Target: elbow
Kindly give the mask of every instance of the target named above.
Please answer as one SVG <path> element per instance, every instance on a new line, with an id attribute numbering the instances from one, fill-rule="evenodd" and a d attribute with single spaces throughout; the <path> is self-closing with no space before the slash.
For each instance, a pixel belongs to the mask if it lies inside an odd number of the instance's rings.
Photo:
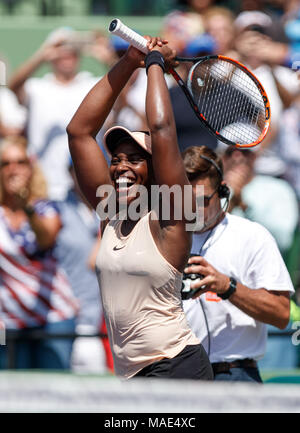
<path id="1" fill-rule="evenodd" d="M 17 93 L 18 87 L 15 82 L 15 80 L 10 79 L 10 80 L 7 84 L 7 86 L 10 90 L 16 94 Z"/>
<path id="2" fill-rule="evenodd" d="M 73 148 L 77 144 L 75 143 L 80 143 L 88 138 L 95 138 L 98 131 L 95 133 L 90 130 L 83 125 L 78 122 L 72 119 L 66 128 L 67 137 L 68 135 L 69 148 Z"/>
<path id="3" fill-rule="evenodd" d="M 76 126 L 74 126 L 72 121 L 69 121 L 71 122 L 67 125 L 66 130 L 69 140 L 69 141 L 73 139 L 71 138 L 75 138 L 78 134 L 78 132 Z"/>
<path id="4" fill-rule="evenodd" d="M 68 135 L 68 140 L 69 148 L 70 150 L 75 147 L 79 137 L 81 136 L 81 134 L 79 130 L 75 124 L 71 121 L 68 125 L 66 129 L 67 137 Z"/>
<path id="5" fill-rule="evenodd" d="M 280 319 L 277 325 L 277 326 L 280 330 L 284 330 L 287 326 L 289 322 L 289 318 L 285 319 Z"/>
<path id="6" fill-rule="evenodd" d="M 152 137 L 166 136 L 170 136 L 172 129 L 172 123 L 167 120 L 162 120 L 151 124 L 149 123 L 148 123 L 150 131 Z"/>
<path id="7" fill-rule="evenodd" d="M 289 323 L 290 319 L 290 309 L 288 308 L 286 308 L 277 318 L 275 326 L 280 329 L 283 330 L 286 328 Z"/>
<path id="8" fill-rule="evenodd" d="M 20 105 L 26 106 L 26 99 L 23 86 L 18 85 L 13 83 L 9 83 L 8 86 L 9 90 L 11 90 L 15 95 Z"/>
<path id="9" fill-rule="evenodd" d="M 168 111 L 154 108 L 150 111 L 149 109 L 146 109 L 147 122 L 151 135 L 164 133 L 166 130 L 166 132 L 170 130 L 170 129 L 174 127 L 174 122 Z"/>

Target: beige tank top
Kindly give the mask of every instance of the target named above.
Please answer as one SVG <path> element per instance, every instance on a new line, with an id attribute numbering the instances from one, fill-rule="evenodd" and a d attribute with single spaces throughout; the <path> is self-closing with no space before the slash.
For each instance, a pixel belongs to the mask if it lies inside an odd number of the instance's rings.
<path id="1" fill-rule="evenodd" d="M 181 273 L 168 263 L 159 251 L 151 234 L 148 213 L 135 226 L 129 235 L 125 237 L 121 233 L 122 221 L 116 220 L 111 221 L 105 228 L 96 263 L 96 270 L 100 286 L 104 313 L 114 361 L 114 367 L 116 374 L 125 378 L 129 378 L 148 365 L 164 358 L 172 358 L 182 351 L 186 345 L 194 345 L 200 342 L 194 335 L 188 325 L 182 308 L 181 293 Z"/>

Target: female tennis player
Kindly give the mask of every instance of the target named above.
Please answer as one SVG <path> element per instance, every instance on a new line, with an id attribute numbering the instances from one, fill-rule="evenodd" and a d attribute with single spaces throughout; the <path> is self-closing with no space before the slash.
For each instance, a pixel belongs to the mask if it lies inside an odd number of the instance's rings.
<path id="1" fill-rule="evenodd" d="M 103 225 L 103 235 L 96 265 L 108 334 L 113 355 L 115 372 L 118 376 L 128 379 L 136 376 L 212 380 L 213 374 L 207 355 L 199 341 L 193 334 L 186 321 L 181 302 L 181 274 L 188 259 L 191 243 L 191 233 L 186 231 L 185 219 L 177 220 L 171 215 L 168 221 L 154 215 L 155 211 L 147 207 L 144 216 L 137 220 L 112 218 Z M 69 145 L 80 187 L 87 198 L 96 209 L 98 202 L 96 191 L 100 185 L 112 185 L 128 206 L 138 198 L 133 193 L 129 199 L 125 197 L 138 186 L 143 186 L 150 192 L 152 185 L 178 185 L 182 188 L 189 184 L 177 143 L 176 129 L 164 73 L 171 66 L 176 66 L 175 53 L 162 39 L 147 37 L 150 53 L 146 56 L 132 46 L 112 69 L 96 85 L 85 98 L 68 126 Z M 121 127 L 114 127 L 107 131 L 104 138 L 105 144 L 112 158 L 109 168 L 95 138 L 111 110 L 118 96 L 135 70 L 145 65 L 148 79 L 146 97 L 146 113 L 149 132 L 133 132 Z M 168 203 L 173 211 L 178 204 L 170 195 Z"/>

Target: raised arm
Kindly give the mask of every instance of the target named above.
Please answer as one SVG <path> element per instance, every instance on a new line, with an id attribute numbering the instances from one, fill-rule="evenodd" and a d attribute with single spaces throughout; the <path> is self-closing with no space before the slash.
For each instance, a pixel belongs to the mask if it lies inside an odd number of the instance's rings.
<path id="1" fill-rule="evenodd" d="M 72 157 L 77 178 L 81 189 L 84 195 L 95 209 L 99 200 L 96 196 L 96 192 L 98 187 L 105 184 L 111 184 L 108 166 L 103 154 L 95 139 L 96 135 L 103 125 L 120 93 L 136 69 L 143 65 L 143 61 L 144 55 L 131 46 L 126 53 L 118 62 L 90 91 L 81 104 L 68 126 L 67 131 L 69 139 L 69 146 Z"/>
<path id="2" fill-rule="evenodd" d="M 168 231 L 168 244 L 172 243 L 169 238 L 171 227 L 174 237 L 174 246 L 183 243 L 182 250 L 185 250 L 186 241 L 190 241 L 187 231 L 187 225 L 195 221 L 191 218 L 195 216 L 196 208 L 196 199 L 186 173 L 181 154 L 178 146 L 176 126 L 168 88 L 165 79 L 163 70 L 160 65 L 154 63 L 147 68 L 148 76 L 146 99 L 146 114 L 152 140 L 152 161 L 155 180 L 156 184 L 160 185 L 165 185 L 170 188 L 169 192 L 174 190 L 174 193 L 162 196 L 162 212 L 169 208 L 170 210 L 170 221 L 160 221 L 160 226 Z M 154 47 L 153 51 L 159 51 L 164 58 L 167 72 L 170 66 L 178 66 L 175 60 L 176 52 L 166 45 L 161 44 Z M 151 52 L 145 61 L 147 67 L 151 60 Z M 190 190 L 187 196 L 186 186 L 190 186 Z M 164 200 L 170 201 L 164 207 Z M 176 263 L 172 258 L 168 258 L 170 262 Z M 166 258 L 169 252 L 164 252 Z M 175 267 L 180 267 L 177 263 Z"/>
<path id="3" fill-rule="evenodd" d="M 165 185 L 170 188 L 176 186 L 176 192 L 166 195 L 162 195 L 162 212 L 158 224 L 152 220 L 151 225 L 152 234 L 158 248 L 167 261 L 181 272 L 188 258 L 191 245 L 191 232 L 187 231 L 186 213 L 184 207 L 187 202 L 184 198 L 184 186 L 190 185 L 178 146 L 176 128 L 169 92 L 161 66 L 155 63 L 150 66 L 151 60 L 151 52 L 145 60 L 148 74 L 148 78 L 146 98 L 146 115 L 152 141 L 152 161 L 155 183 L 159 185 Z M 163 55 L 167 71 L 170 66 L 176 66 L 175 57 L 175 52 L 166 45 L 158 45 L 153 48 Z M 191 193 L 189 207 L 195 211 L 195 198 Z M 167 206 L 170 210 L 170 218 L 162 218 Z"/>
<path id="4" fill-rule="evenodd" d="M 186 174 L 182 158 L 179 149 L 177 139 L 176 126 L 168 89 L 162 68 L 157 64 L 152 64 L 148 69 L 148 81 L 146 99 L 146 115 L 152 139 L 152 155 L 153 165 L 156 182 L 160 185 L 164 184 L 169 186 L 176 185 L 184 186 L 189 184 Z M 165 59 L 166 67 L 175 64 L 175 51 L 166 45 L 155 46 L 153 50 L 159 51 Z"/>
<path id="5" fill-rule="evenodd" d="M 9 87 L 15 94 L 18 99 L 19 103 L 26 106 L 26 97 L 24 89 L 24 84 L 45 61 L 45 51 L 40 49 L 14 72 L 9 82 Z"/>
<path id="6" fill-rule="evenodd" d="M 15 71 L 11 77 L 9 83 L 9 87 L 16 95 L 19 101 L 23 105 L 27 104 L 25 91 L 24 86 L 25 82 L 43 65 L 50 62 L 50 63 L 60 56 L 61 51 L 64 49 L 61 45 L 61 40 L 54 43 L 44 42 L 38 50 Z"/>

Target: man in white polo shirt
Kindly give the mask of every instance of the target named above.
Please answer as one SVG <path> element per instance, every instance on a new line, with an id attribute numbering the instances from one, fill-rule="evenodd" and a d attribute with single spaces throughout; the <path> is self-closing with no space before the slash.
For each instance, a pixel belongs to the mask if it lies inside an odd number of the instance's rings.
<path id="1" fill-rule="evenodd" d="M 194 234 L 191 253 L 196 255 L 191 257 L 185 270 L 186 276 L 199 273 L 203 279 L 193 280 L 190 289 L 199 289 L 193 298 L 182 301 L 189 324 L 206 349 L 214 370 L 215 380 L 246 381 L 262 382 L 256 362 L 264 356 L 267 336 L 267 324 L 271 324 L 281 329 L 285 328 L 289 322 L 290 304 L 290 296 L 294 291 L 291 280 L 274 238 L 264 227 L 259 224 L 237 216 L 226 214 L 230 191 L 223 180 L 223 171 L 221 159 L 212 151 L 204 146 L 188 148 L 183 155 L 185 167 L 192 186 L 204 185 L 204 228 L 199 232 Z"/>

